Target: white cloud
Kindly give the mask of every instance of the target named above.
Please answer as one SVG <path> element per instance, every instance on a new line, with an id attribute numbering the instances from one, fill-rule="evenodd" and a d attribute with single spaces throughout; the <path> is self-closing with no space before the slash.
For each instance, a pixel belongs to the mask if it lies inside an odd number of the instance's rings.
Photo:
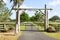
<path id="1" fill-rule="evenodd" d="M 21 5 L 20 8 L 32 8 L 34 7 L 29 7 L 25 5 Z M 27 12 L 29 10 L 24 10 Z"/>
<path id="2" fill-rule="evenodd" d="M 58 13 L 56 12 L 54 12 L 54 15 L 58 15 Z"/>
<path id="3" fill-rule="evenodd" d="M 55 6 L 60 5 L 60 0 L 52 0 L 52 2 L 49 2 L 49 5 Z"/>
<path id="4" fill-rule="evenodd" d="M 6 3 L 8 1 L 6 0 L 2 0 Z"/>
<path id="5" fill-rule="evenodd" d="M 59 12 L 53 12 L 53 15 L 51 13 L 52 16 L 56 15 L 60 16 L 59 15 Z"/>
<path id="6" fill-rule="evenodd" d="M 29 7 L 25 5 L 21 5 L 20 8 L 32 8 L 34 7 Z"/>
<path id="7" fill-rule="evenodd" d="M 51 12 L 49 12 L 48 17 L 50 18 L 56 15 L 60 16 L 60 13 L 55 11 Z"/>

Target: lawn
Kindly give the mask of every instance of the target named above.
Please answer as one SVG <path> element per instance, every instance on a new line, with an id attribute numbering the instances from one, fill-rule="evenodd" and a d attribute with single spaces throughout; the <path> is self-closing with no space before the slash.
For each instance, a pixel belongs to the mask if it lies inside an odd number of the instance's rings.
<path id="1" fill-rule="evenodd" d="M 20 27 L 20 30 L 25 30 L 25 26 L 24 25 Z"/>
<path id="2" fill-rule="evenodd" d="M 33 25 L 36 25 L 34 26 L 40 30 L 44 30 L 44 27 L 33 23 Z"/>

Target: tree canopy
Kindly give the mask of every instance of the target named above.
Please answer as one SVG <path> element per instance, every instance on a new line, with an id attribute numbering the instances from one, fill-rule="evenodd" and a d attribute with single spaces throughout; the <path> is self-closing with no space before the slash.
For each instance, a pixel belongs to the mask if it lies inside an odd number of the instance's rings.
<path id="1" fill-rule="evenodd" d="M 24 11 L 23 11 L 20 16 L 20 21 L 22 22 L 29 21 L 30 18 L 28 14 Z"/>
<path id="2" fill-rule="evenodd" d="M 30 21 L 36 21 L 35 16 L 31 16 L 33 17 L 30 17 Z"/>
<path id="3" fill-rule="evenodd" d="M 0 9 L 4 8 L 6 4 L 2 1 L 0 1 Z"/>
<path id="4" fill-rule="evenodd" d="M 48 20 L 53 21 L 60 20 L 60 17 L 56 15 L 52 17 Z"/>
<path id="5" fill-rule="evenodd" d="M 33 21 L 37 21 L 42 22 L 44 18 L 42 17 L 44 17 L 41 12 L 40 10 L 39 10 L 35 12 L 35 15 L 30 18 L 32 22 Z"/>
<path id="6" fill-rule="evenodd" d="M 0 7 L 0 21 L 5 21 L 11 19 L 9 18 L 12 14 L 13 13 L 9 13 L 9 9 L 5 6 L 7 5 L 3 3 L 5 2 L 1 1 L 0 5 L 3 5 L 1 6 Z"/>
<path id="7" fill-rule="evenodd" d="M 10 0 L 10 2 L 13 2 L 14 6 L 19 5 L 17 4 L 21 5 L 22 4 L 24 0 Z"/>
<path id="8" fill-rule="evenodd" d="M 14 2 L 13 3 L 10 13 L 14 7 L 15 6 L 19 5 L 18 6 L 18 9 L 20 5 L 21 6 L 24 1 L 25 0 L 10 0 L 10 2 Z"/>

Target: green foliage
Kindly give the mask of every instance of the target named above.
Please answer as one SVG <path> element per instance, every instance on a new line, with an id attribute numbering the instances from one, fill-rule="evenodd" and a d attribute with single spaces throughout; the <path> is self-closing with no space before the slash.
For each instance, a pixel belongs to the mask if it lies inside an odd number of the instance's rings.
<path id="1" fill-rule="evenodd" d="M 21 5 L 22 4 L 24 0 L 10 0 L 11 3 L 12 1 L 15 7 L 17 4 Z"/>
<path id="2" fill-rule="evenodd" d="M 0 1 L 0 9 L 4 7 L 5 7 L 6 4 L 2 1 Z"/>
<path id="3" fill-rule="evenodd" d="M 9 18 L 12 14 L 13 13 L 9 13 L 9 10 L 4 3 L 5 2 L 1 2 L 0 5 L 1 5 L 0 8 L 0 21 L 5 21 L 11 19 Z"/>
<path id="4" fill-rule="evenodd" d="M 52 17 L 48 20 L 53 21 L 60 20 L 59 16 L 56 16 L 56 15 Z"/>
<path id="5" fill-rule="evenodd" d="M 28 14 L 27 13 L 23 11 L 21 15 L 20 16 L 20 21 L 22 22 L 25 21 L 23 22 L 28 21 L 30 20 L 28 19 L 30 19 Z"/>
<path id="6" fill-rule="evenodd" d="M 42 22 L 44 18 L 42 17 L 44 17 L 41 12 L 42 11 L 37 10 L 39 11 L 36 11 L 35 16 L 33 16 L 30 18 L 32 22 L 33 21 L 37 21 Z"/>
<path id="7" fill-rule="evenodd" d="M 12 22 L 16 22 L 16 19 L 12 19 L 10 18 L 8 19 Z"/>
<path id="8" fill-rule="evenodd" d="M 31 16 L 33 17 L 30 17 L 30 21 L 35 21 L 35 16 Z"/>

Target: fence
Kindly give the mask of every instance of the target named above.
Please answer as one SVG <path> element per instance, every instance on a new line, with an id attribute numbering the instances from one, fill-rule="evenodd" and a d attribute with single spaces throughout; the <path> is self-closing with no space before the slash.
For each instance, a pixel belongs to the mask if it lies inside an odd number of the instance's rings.
<path id="1" fill-rule="evenodd" d="M 50 26 L 55 27 L 56 31 L 60 31 L 60 24 L 49 24 Z"/>
<path id="2" fill-rule="evenodd" d="M 15 25 L 15 22 L 0 22 L 0 31 L 6 31 L 14 29 Z"/>

